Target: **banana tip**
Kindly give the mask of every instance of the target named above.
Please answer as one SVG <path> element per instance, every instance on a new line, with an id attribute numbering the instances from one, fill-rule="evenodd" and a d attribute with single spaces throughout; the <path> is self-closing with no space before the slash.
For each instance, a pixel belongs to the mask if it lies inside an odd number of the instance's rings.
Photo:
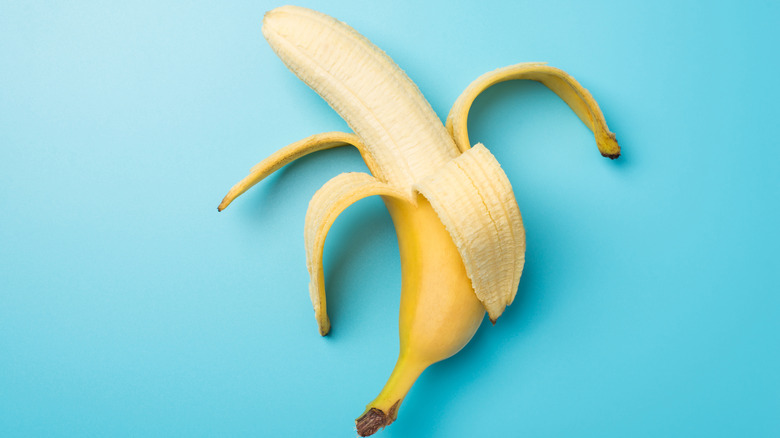
<path id="1" fill-rule="evenodd" d="M 372 435 L 382 428 L 391 423 L 387 422 L 387 415 L 379 409 L 372 408 L 356 420 L 356 428 L 359 436 L 364 437 Z"/>
<path id="2" fill-rule="evenodd" d="M 223 211 L 232 201 L 232 200 L 229 195 L 222 200 L 217 209 L 219 213 L 220 212 Z"/>
<path id="3" fill-rule="evenodd" d="M 613 160 L 618 158 L 620 157 L 620 153 L 619 151 L 616 153 L 602 153 L 601 155 L 607 158 L 609 158 Z"/>
<path id="4" fill-rule="evenodd" d="M 330 333 L 331 325 L 329 319 L 327 316 L 321 320 L 318 317 L 319 327 L 319 332 L 322 337 L 326 336 Z"/>
<path id="5" fill-rule="evenodd" d="M 615 134 L 610 132 L 606 132 L 602 134 L 597 136 L 597 145 L 602 156 L 609 158 L 613 160 L 618 158 L 621 153 L 621 149 L 617 142 Z"/>
<path id="6" fill-rule="evenodd" d="M 397 418 L 397 411 L 400 404 L 400 399 L 390 408 L 387 414 L 381 410 L 373 407 L 368 410 L 355 421 L 358 435 L 364 437 L 372 435 L 382 428 L 392 423 Z"/>

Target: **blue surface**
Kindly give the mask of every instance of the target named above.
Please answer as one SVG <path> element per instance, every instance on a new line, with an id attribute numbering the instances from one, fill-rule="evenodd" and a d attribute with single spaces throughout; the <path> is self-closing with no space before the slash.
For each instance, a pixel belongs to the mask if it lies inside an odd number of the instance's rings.
<path id="1" fill-rule="evenodd" d="M 320 185 L 342 171 L 366 170 L 355 150 L 325 151 L 292 164 L 217 215 L 216 206 L 229 187 L 255 163 L 283 145 L 317 132 L 347 129 L 345 123 L 277 60 L 259 33 L 262 13 L 280 4 L 265 2 L 172 2 L 158 0 L 119 2 L 0 2 L 0 359 L 0 437 L 204 436 L 353 436 L 353 420 L 382 387 L 396 359 L 400 271 L 394 230 L 380 199 L 362 200 L 339 217 L 327 241 L 325 265 L 333 330 L 328 338 L 318 336 L 308 296 L 302 233 L 307 202 Z M 494 327 L 486 323 L 462 353 L 425 371 L 402 406 L 398 420 L 379 437 L 543 437 L 780 437 L 780 292 L 777 249 L 780 244 L 778 111 L 780 64 L 777 55 L 779 7 L 771 2 L 496 2 L 405 2 L 302 2 L 348 22 L 388 52 L 411 75 L 442 118 L 461 91 L 482 72 L 521 61 L 546 61 L 571 73 L 595 94 L 625 153 L 614 163 L 599 156 L 590 133 L 554 94 L 536 83 L 505 83 L 491 89 L 476 101 L 470 122 L 472 140 L 484 142 L 502 163 L 515 189 L 528 234 L 527 263 L 516 301 Z"/>

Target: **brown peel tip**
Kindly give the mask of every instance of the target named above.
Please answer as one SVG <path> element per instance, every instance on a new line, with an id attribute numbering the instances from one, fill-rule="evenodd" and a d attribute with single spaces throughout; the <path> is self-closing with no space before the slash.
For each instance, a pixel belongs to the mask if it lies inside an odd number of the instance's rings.
<path id="1" fill-rule="evenodd" d="M 596 135 L 596 137 L 598 148 L 602 156 L 609 158 L 614 160 L 619 157 L 621 153 L 621 149 L 617 141 L 614 133 L 607 131 Z"/>
<path id="2" fill-rule="evenodd" d="M 375 408 L 373 407 L 356 420 L 356 427 L 358 435 L 364 437 L 372 435 L 378 431 L 379 429 L 384 427 L 392 422 L 392 420 L 388 421 L 388 416 L 380 410 Z"/>
<path id="3" fill-rule="evenodd" d="M 221 211 L 227 208 L 227 206 L 234 200 L 225 195 L 225 199 L 221 200 L 223 201 L 219 203 L 219 207 L 217 207 L 217 211 Z"/>
<path id="4" fill-rule="evenodd" d="M 230 203 L 231 201 L 226 198 L 222 200 L 217 209 L 219 213 L 220 212 L 223 211 Z"/>
<path id="5" fill-rule="evenodd" d="M 368 410 L 355 421 L 358 435 L 364 437 L 372 435 L 382 428 L 394 422 L 397 416 L 397 412 L 400 403 L 400 399 L 392 406 L 386 415 L 382 410 L 375 408 L 371 408 Z"/>

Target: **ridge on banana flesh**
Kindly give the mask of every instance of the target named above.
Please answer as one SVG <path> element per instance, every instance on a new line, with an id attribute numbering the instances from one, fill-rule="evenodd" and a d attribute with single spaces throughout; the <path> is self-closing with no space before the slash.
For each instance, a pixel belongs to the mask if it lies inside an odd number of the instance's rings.
<path id="1" fill-rule="evenodd" d="M 304 237 L 310 282 L 309 291 L 320 333 L 325 336 L 330 329 L 325 296 L 322 257 L 327 232 L 340 213 L 358 199 L 380 194 L 393 220 L 398 237 L 402 271 L 401 301 L 399 321 L 400 350 L 398 360 L 384 388 L 355 422 L 359 435 L 366 436 L 395 421 L 399 407 L 417 377 L 430 365 L 453 355 L 471 339 L 487 312 L 493 324 L 514 299 L 524 264 L 525 236 L 521 215 L 510 183 L 495 157 L 480 143 L 471 148 L 467 132 L 467 116 L 472 103 L 483 90 L 504 80 L 523 79 L 539 81 L 560 96 L 594 134 L 601 155 L 615 159 L 621 151 L 592 95 L 564 71 L 539 63 L 518 64 L 489 72 L 474 81 L 455 102 L 444 126 L 410 78 L 383 52 L 349 26 L 324 14 L 300 7 L 286 6 L 267 12 L 263 22 L 263 35 L 286 66 L 328 102 L 344 119 L 355 133 L 332 132 L 314 135 L 284 147 L 253 167 L 248 175 L 230 190 L 219 206 L 220 211 L 256 183 L 293 160 L 316 151 L 347 145 L 357 147 L 371 174 L 356 172 L 337 175 L 316 192 L 307 209 Z"/>

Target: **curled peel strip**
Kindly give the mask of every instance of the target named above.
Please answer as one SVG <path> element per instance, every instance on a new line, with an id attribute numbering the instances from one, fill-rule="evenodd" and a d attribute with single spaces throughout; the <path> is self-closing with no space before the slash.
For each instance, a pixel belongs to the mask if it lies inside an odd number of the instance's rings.
<path id="1" fill-rule="evenodd" d="M 326 236 L 330 228 L 342 211 L 359 200 L 369 196 L 378 195 L 393 197 L 403 201 L 409 200 L 404 193 L 361 171 L 341 174 L 331 179 L 318 190 L 310 201 L 306 215 L 304 233 L 307 261 L 307 266 L 310 276 L 309 291 L 319 329 L 321 335 L 326 335 L 330 329 L 330 323 L 327 313 L 324 279 L 322 260 Z"/>

